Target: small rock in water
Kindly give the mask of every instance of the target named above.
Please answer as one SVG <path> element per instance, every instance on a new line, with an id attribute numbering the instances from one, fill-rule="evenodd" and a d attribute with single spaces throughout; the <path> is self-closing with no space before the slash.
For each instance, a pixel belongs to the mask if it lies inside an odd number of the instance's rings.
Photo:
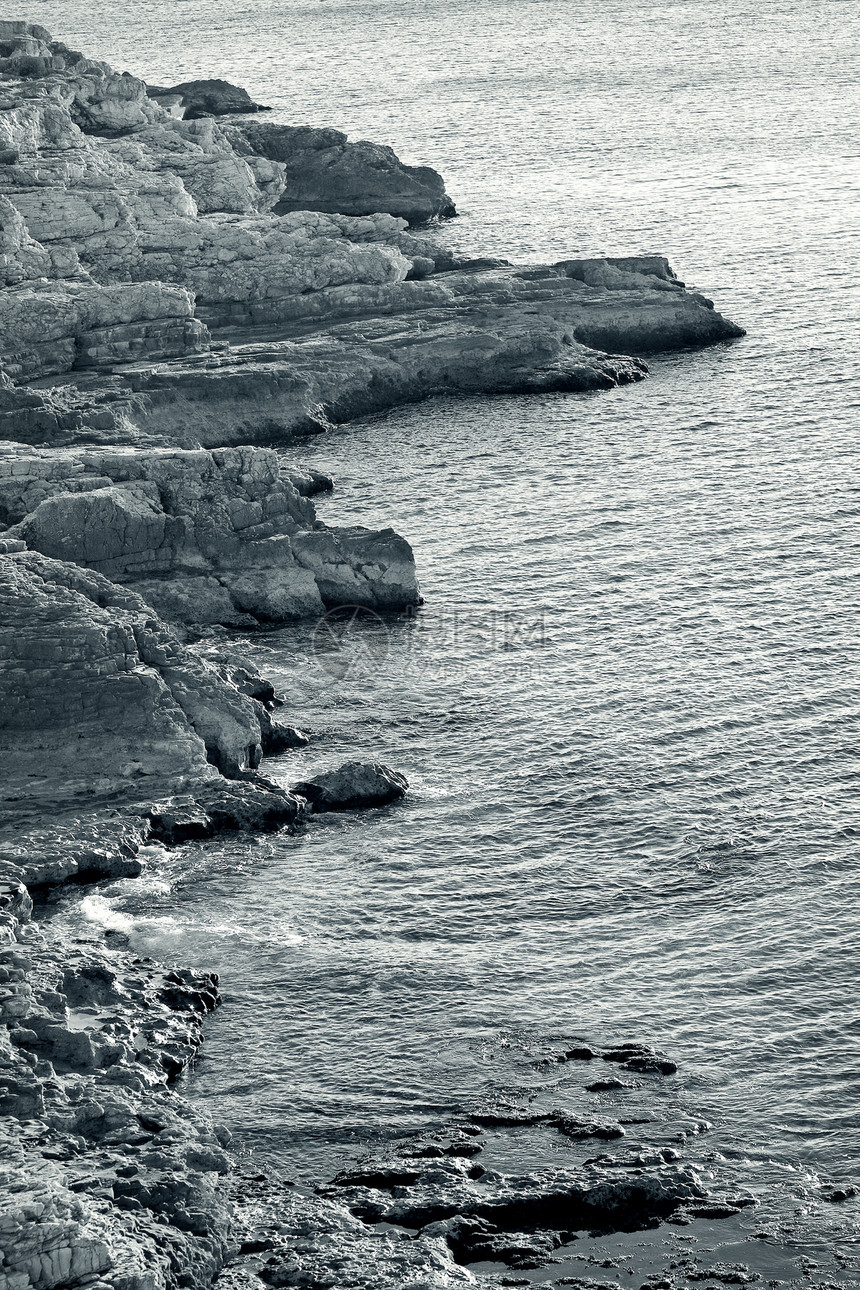
<path id="1" fill-rule="evenodd" d="M 626 1043 L 602 1053 L 603 1060 L 623 1065 L 625 1069 L 642 1073 L 674 1074 L 677 1070 L 677 1064 L 662 1053 L 645 1045 L 634 1043 Z"/>
<path id="2" fill-rule="evenodd" d="M 621 1089 L 639 1087 L 633 1082 L 626 1082 L 615 1077 L 611 1078 L 595 1081 L 586 1086 L 586 1091 L 595 1092 L 609 1091 Z"/>
<path id="3" fill-rule="evenodd" d="M 381 764 L 352 761 L 345 764 L 335 771 L 326 772 L 294 785 L 292 792 L 307 799 L 315 812 L 356 810 L 384 805 L 405 795 L 408 784 L 405 776 Z"/>
<path id="4" fill-rule="evenodd" d="M 830 1203 L 840 1203 L 848 1199 L 857 1195 L 857 1188 L 852 1186 L 845 1188 L 835 1188 L 828 1194 L 823 1194 L 823 1199 Z"/>

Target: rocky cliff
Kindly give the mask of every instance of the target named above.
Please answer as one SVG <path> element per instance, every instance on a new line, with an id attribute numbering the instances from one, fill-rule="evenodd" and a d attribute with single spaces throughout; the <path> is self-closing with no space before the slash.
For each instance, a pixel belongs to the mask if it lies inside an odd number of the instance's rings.
<path id="1" fill-rule="evenodd" d="M 143 82 L 75 53 L 32 24 L 0 23 L 0 270 L 6 285 L 0 296 L 0 371 L 7 379 L 0 408 L 7 436 L 48 443 L 71 432 L 83 442 L 106 432 L 128 443 L 144 432 L 168 443 L 278 442 L 295 433 L 441 391 L 589 389 L 642 378 L 641 353 L 723 340 L 743 334 L 698 293 L 687 292 L 662 259 L 572 260 L 543 268 L 520 269 L 495 261 L 459 262 L 438 240 L 408 231 L 407 220 L 446 217 L 454 212 L 436 172 L 402 165 L 391 152 L 327 131 L 231 117 L 185 116 L 181 95 L 150 97 Z"/>
<path id="2" fill-rule="evenodd" d="M 230 1175 L 224 1136 L 169 1088 L 199 1046 L 202 1019 L 218 1000 L 213 978 L 163 969 L 105 944 L 59 945 L 49 920 L 35 926 L 31 897 L 63 882 L 138 875 L 149 843 L 173 846 L 227 829 L 303 828 L 304 800 L 266 780 L 264 757 L 305 738 L 283 720 L 274 690 L 229 649 L 225 630 L 270 625 L 346 603 L 392 612 L 420 603 L 411 547 L 391 530 L 328 528 L 317 521 L 311 496 L 331 482 L 303 469 L 284 448 L 337 422 L 443 392 L 594 390 L 644 378 L 647 352 L 727 340 L 743 333 L 677 280 L 663 257 L 570 260 L 538 268 L 454 257 L 440 232 L 411 228 L 455 214 L 441 178 L 429 168 L 404 166 L 390 150 L 331 131 L 259 120 L 249 95 L 217 81 L 157 89 L 68 48 L 34 23 L 0 21 L 0 801 L 0 1186 L 0 1290 L 166 1290 L 207 1285 L 225 1263 L 224 1290 L 271 1285 L 417 1287 L 475 1284 L 464 1264 L 486 1237 L 488 1205 L 496 1223 L 495 1254 L 516 1248 L 510 1189 L 591 1211 L 657 1216 L 700 1194 L 698 1183 L 660 1161 L 616 1161 L 583 1175 L 481 1186 L 450 1144 L 423 1153 L 458 1157 L 447 1169 L 417 1170 L 406 1208 L 388 1203 L 405 1190 L 374 1175 L 326 1200 L 290 1192 L 283 1181 Z M 370 1225 L 400 1221 L 411 1204 L 424 1229 L 418 1236 Z M 431 1189 L 442 1184 L 457 1189 L 456 1212 Z M 536 1243 L 550 1251 L 558 1233 L 547 1232 Z"/>
<path id="3" fill-rule="evenodd" d="M 117 584 L 134 587 L 164 618 L 181 623 L 255 627 L 323 613 L 329 605 L 356 604 L 381 609 L 396 609 L 420 602 L 412 550 L 393 530 L 331 529 L 318 522 L 308 493 L 320 486 L 320 478 L 282 467 L 274 451 L 246 447 L 213 450 L 112 450 L 4 451 L 0 445 L 0 516 L 7 525 L 6 540 L 19 539 L 34 551 L 100 572 Z"/>

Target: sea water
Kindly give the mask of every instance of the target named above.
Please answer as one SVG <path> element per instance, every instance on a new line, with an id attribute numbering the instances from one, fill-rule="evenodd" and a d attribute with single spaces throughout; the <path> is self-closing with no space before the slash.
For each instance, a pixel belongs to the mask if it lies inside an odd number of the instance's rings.
<path id="1" fill-rule="evenodd" d="M 379 812 L 319 819 L 303 836 L 229 840 L 151 855 L 146 877 L 65 914 L 109 927 L 128 917 L 136 948 L 221 972 L 225 1006 L 209 1021 L 204 1055 L 184 1088 L 230 1125 L 259 1161 L 322 1178 L 367 1140 L 422 1127 L 494 1090 L 522 1098 L 549 1078 L 534 1063 L 568 1037 L 653 1042 L 678 1060 L 679 1075 L 639 1094 L 656 1114 L 707 1118 L 711 1156 L 758 1189 L 849 1178 L 860 1148 L 857 990 L 860 802 L 858 362 L 858 10 L 853 3 L 548 0 L 187 0 L 142 4 L 41 0 L 27 13 L 63 39 L 157 84 L 218 75 L 245 86 L 283 122 L 335 126 L 441 170 L 461 214 L 442 234 L 458 250 L 536 262 L 574 255 L 666 253 L 680 275 L 749 331 L 741 342 L 653 358 L 647 382 L 605 394 L 436 400 L 340 428 L 293 456 L 336 477 L 337 489 L 317 507 L 326 522 L 392 525 L 414 544 L 426 605 L 416 614 L 356 624 L 336 668 L 311 624 L 252 639 L 247 648 L 287 698 L 286 714 L 315 736 L 311 746 L 265 766 L 283 784 L 355 756 L 385 761 L 410 778 L 407 801 Z M 620 1114 L 625 1094 L 602 1098 L 604 1114 Z"/>

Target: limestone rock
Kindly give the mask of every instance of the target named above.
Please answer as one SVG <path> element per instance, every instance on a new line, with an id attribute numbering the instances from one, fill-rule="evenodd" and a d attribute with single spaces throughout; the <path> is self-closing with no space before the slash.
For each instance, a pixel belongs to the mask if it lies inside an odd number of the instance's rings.
<path id="1" fill-rule="evenodd" d="M 187 841 L 208 838 L 225 831 L 271 832 L 295 821 L 302 812 L 302 804 L 297 797 L 262 777 L 235 783 L 211 781 L 195 790 L 194 795 L 180 794 L 154 804 L 147 812 L 150 836 L 167 845 L 179 845 Z"/>
<path id="2" fill-rule="evenodd" d="M 203 116 L 215 116 L 261 112 L 269 109 L 253 101 L 246 90 L 221 79 L 195 79 L 169 88 L 147 86 L 147 94 L 161 104 L 167 99 L 179 99 L 185 119 L 193 119 Z"/>
<path id="3" fill-rule="evenodd" d="M 419 1229 L 454 1216 L 481 1217 L 504 1231 L 587 1227 L 609 1221 L 623 1228 L 628 1222 L 648 1216 L 663 1217 L 674 1209 L 706 1195 L 695 1172 L 675 1165 L 656 1166 L 647 1172 L 638 1169 L 624 1170 L 599 1164 L 579 1170 L 551 1169 L 527 1175 L 508 1176 L 486 1170 L 473 1180 L 460 1161 L 435 1162 L 420 1172 L 417 1182 L 388 1195 L 379 1189 L 357 1187 L 348 1177 L 341 1183 L 335 1180 L 339 1193 L 356 1215 L 368 1222 L 389 1222 Z"/>
<path id="4" fill-rule="evenodd" d="M 309 800 L 315 812 L 355 810 L 384 805 L 404 796 L 408 786 L 405 776 L 381 764 L 350 761 L 334 771 L 322 773 L 309 780 L 294 785 L 292 792 Z"/>
<path id="5" fill-rule="evenodd" d="M 286 723 L 273 716 L 261 705 L 259 715 L 263 756 L 276 756 L 292 749 L 307 746 L 310 742 L 309 737 L 297 728 Z"/>
<path id="6" fill-rule="evenodd" d="M 0 517 L 13 524 L 6 540 L 21 540 L 44 555 L 89 567 L 120 583 L 135 587 L 162 616 L 181 622 L 237 625 L 276 622 L 322 613 L 326 605 L 350 603 L 395 609 L 419 602 L 412 548 L 391 530 L 326 529 L 316 521 L 313 504 L 306 496 L 320 481 L 293 471 L 305 491 L 300 493 L 272 451 L 249 448 L 187 451 L 69 450 L 51 453 L 18 450 L 0 451 Z"/>
<path id="7" fill-rule="evenodd" d="M 492 258 L 459 262 L 446 248 L 409 232 L 406 224 L 453 213 L 440 177 L 427 168 L 403 166 L 389 149 L 347 139 L 337 131 L 250 122 L 222 124 L 212 117 L 180 120 L 177 94 L 153 100 L 142 83 L 69 50 L 41 28 L 12 24 L 0 65 L 0 229 L 0 263 L 8 287 L 0 293 L 0 366 L 16 383 L 72 372 L 79 391 L 24 395 L 16 409 L 0 407 L 0 425 L 12 420 L 15 436 L 33 442 L 153 439 L 173 444 L 270 442 L 441 391 L 543 391 L 605 388 L 646 375 L 644 365 L 631 355 L 722 340 L 743 334 L 697 293 L 686 291 L 660 256 L 583 260 L 519 269 Z M 268 612 L 285 613 L 284 588 L 274 593 Z M 214 354 L 207 327 L 221 333 Z M 259 591 L 248 584 L 243 597 L 254 601 Z"/>
<path id="8" fill-rule="evenodd" d="M 40 280 L 33 282 L 21 282 L 0 293 L 0 328 L 7 339 L 3 360 L 7 373 L 18 382 L 66 372 L 74 368 L 105 367 L 142 358 L 159 359 L 199 352 L 208 348 L 208 330 L 193 314 L 193 299 L 188 291 L 158 283 L 127 284 L 108 287 L 67 281 L 60 284 Z"/>
<path id="9" fill-rule="evenodd" d="M 361 216 L 382 212 L 406 219 L 411 226 L 456 216 L 455 206 L 446 192 L 442 177 L 430 167 L 409 166 L 402 163 L 391 148 L 364 141 L 349 143 L 346 136 L 336 131 L 254 122 L 243 124 L 241 131 L 255 153 L 285 164 L 285 186 L 275 213 L 302 210 L 314 210 Z"/>
<path id="10" fill-rule="evenodd" d="M 0 904 L 0 1191 L 0 1283 L 12 1290 L 52 1290 L 58 1286 L 96 1285 L 113 1290 L 172 1290 L 179 1285 L 204 1290 L 225 1257 L 230 1214 L 216 1182 L 230 1165 L 221 1140 L 206 1117 L 168 1089 L 199 1049 L 203 1017 L 218 1004 L 217 977 L 178 969 L 166 972 L 153 962 L 78 941 L 72 946 L 53 940 L 51 930 L 28 926 L 29 910 Z"/>
<path id="11" fill-rule="evenodd" d="M 91 792 L 93 784 L 168 774 L 206 774 L 206 747 L 181 705 L 193 703 L 193 687 L 180 681 L 176 695 L 154 661 L 160 644 L 166 651 L 179 647 L 168 635 L 146 629 L 152 613 L 143 602 L 99 576 L 27 551 L 0 557 L 0 630 L 4 688 L 0 756 L 6 788 L 29 778 L 29 795 L 56 796 L 60 784 L 70 791 Z M 226 760 L 247 763 L 249 746 L 255 746 L 253 721 L 250 713 L 246 725 L 234 725 L 216 751 Z"/>
<path id="12" fill-rule="evenodd" d="M 235 1251 L 216 1282 L 218 1290 L 252 1290 L 260 1285 L 347 1288 L 354 1290 L 440 1290 L 445 1287 L 491 1286 L 492 1282 L 457 1264 L 445 1240 L 432 1236 L 370 1229 L 341 1206 L 329 1200 L 304 1195 L 272 1178 L 246 1174 L 233 1176 L 227 1184 L 234 1209 L 237 1239 Z"/>

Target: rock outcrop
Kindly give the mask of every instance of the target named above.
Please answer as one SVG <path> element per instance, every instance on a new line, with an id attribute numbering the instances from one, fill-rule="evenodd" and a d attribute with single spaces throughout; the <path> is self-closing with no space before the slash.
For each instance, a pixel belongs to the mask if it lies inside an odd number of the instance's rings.
<path id="1" fill-rule="evenodd" d="M 209 116 L 222 116 L 262 112 L 270 109 L 253 101 L 247 91 L 222 79 L 194 79 L 168 88 L 148 85 L 146 93 L 163 107 L 174 109 L 176 115 L 188 120 Z"/>
<path id="2" fill-rule="evenodd" d="M 348 142 L 347 136 L 339 131 L 254 122 L 242 125 L 241 132 L 255 154 L 284 163 L 285 188 L 274 211 L 279 214 L 294 211 L 319 211 L 361 216 L 382 212 L 405 219 L 409 225 L 419 225 L 456 216 L 455 206 L 446 192 L 443 178 L 430 167 L 409 166 L 402 163 L 391 148 L 366 141 Z"/>
<path id="3" fill-rule="evenodd" d="M 228 1205 L 217 1180 L 229 1170 L 228 1136 L 169 1088 L 200 1047 L 203 1018 L 218 1002 L 217 977 L 162 969 L 151 961 L 97 947 L 59 944 L 30 924 L 32 904 L 24 888 L 6 880 L 0 890 L 0 1284 L 7 1290 L 48 1290 L 61 1286 L 97 1285 L 115 1290 L 160 1290 L 207 1286 L 226 1257 L 229 1225 Z"/>
<path id="4" fill-rule="evenodd" d="M 420 601 L 411 547 L 391 530 L 327 529 L 316 518 L 313 503 L 303 493 L 315 483 L 281 464 L 274 452 L 253 447 L 204 451 L 67 450 L 48 452 L 0 451 L 0 518 L 7 526 L 7 539 L 19 539 L 43 555 L 93 569 L 121 585 L 133 587 L 162 617 L 181 623 L 251 626 L 322 614 L 326 605 L 353 604 L 379 609 L 400 609 Z"/>
<path id="5" fill-rule="evenodd" d="M 267 682 L 224 647 L 223 629 L 275 624 L 344 604 L 391 611 L 420 602 L 411 547 L 390 529 L 325 528 L 308 498 L 332 483 L 257 445 L 282 445 L 350 418 L 435 394 L 599 390 L 645 377 L 644 353 L 732 339 L 743 332 L 676 279 L 664 258 L 570 259 L 551 266 L 519 268 L 494 259 L 464 260 L 408 227 L 455 214 L 440 177 L 429 168 L 404 166 L 390 150 L 331 131 L 247 120 L 260 106 L 227 82 L 192 82 L 161 91 L 68 48 L 35 23 L 0 21 L 0 440 L 0 807 L 0 1184 L 0 1290 L 202 1290 L 220 1270 L 223 1290 L 271 1286 L 421 1287 L 495 1283 L 462 1265 L 488 1259 L 530 1268 L 552 1256 L 574 1221 L 628 1224 L 695 1210 L 701 1185 L 666 1154 L 602 1158 L 545 1177 L 495 1174 L 476 1163 L 478 1126 L 533 1122 L 475 1115 L 441 1142 L 421 1143 L 335 1179 L 328 1200 L 290 1192 L 282 1181 L 232 1174 L 224 1136 L 169 1088 L 199 1047 L 202 1019 L 217 1002 L 217 981 L 97 944 L 58 944 L 50 920 L 36 931 L 28 888 L 141 873 L 148 843 L 174 847 L 228 830 L 303 829 L 312 810 L 357 809 L 402 797 L 407 782 L 384 766 L 351 764 L 286 790 L 260 775 L 261 758 L 307 742 Z M 556 1111 L 537 1116 L 570 1146 L 624 1135 L 617 1122 Z M 601 1055 L 643 1079 L 672 1071 L 666 1056 L 631 1044 Z"/>
<path id="6" fill-rule="evenodd" d="M 271 829 L 296 820 L 303 806 L 298 799 L 253 775 L 263 757 L 264 728 L 271 720 L 272 702 L 253 698 L 231 665 L 213 666 L 187 647 L 137 594 L 91 570 L 30 551 L 11 549 L 0 555 L 0 657 L 4 700 L 0 717 L 0 794 L 4 825 L 0 840 L 0 863 L 19 880 L 35 886 L 79 875 L 139 874 L 138 851 L 151 837 L 171 843 L 229 828 Z M 6 548 L 24 545 L 7 539 Z"/>
<path id="7" fill-rule="evenodd" d="M 69 50 L 38 26 L 7 22 L 0 29 L 0 261 L 6 286 L 0 293 L 0 374 L 7 377 L 0 401 L 0 431 L 21 442 L 56 442 L 58 436 L 140 443 L 142 434 L 165 443 L 263 443 L 440 391 L 540 391 L 602 388 L 645 376 L 641 353 L 730 339 L 743 333 L 719 315 L 705 297 L 685 290 L 660 257 L 565 261 L 555 266 L 522 269 L 491 260 L 459 262 L 443 245 L 408 232 L 407 224 L 453 213 L 440 178 L 428 168 L 403 166 L 389 150 L 330 131 L 247 120 L 183 119 L 176 97 L 152 98 L 143 82 Z M 28 390 L 22 383 L 63 376 L 72 382 L 65 390 Z"/>

